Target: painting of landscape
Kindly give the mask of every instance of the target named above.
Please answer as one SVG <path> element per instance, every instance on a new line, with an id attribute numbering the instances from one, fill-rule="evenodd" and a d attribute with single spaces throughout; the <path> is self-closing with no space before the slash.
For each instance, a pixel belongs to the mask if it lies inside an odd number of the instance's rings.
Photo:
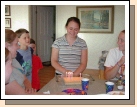
<path id="1" fill-rule="evenodd" d="M 114 15 L 114 6 L 88 6 L 90 7 L 86 6 L 78 6 L 77 9 L 77 17 L 80 19 L 81 23 L 81 27 L 80 32 L 88 33 L 92 32 L 99 33 L 112 33 L 113 31 Z"/>
<path id="2" fill-rule="evenodd" d="M 91 11 L 81 11 L 81 26 L 82 24 L 81 28 L 92 29 L 108 29 L 109 27 L 109 11 L 107 10 L 95 10 Z"/>

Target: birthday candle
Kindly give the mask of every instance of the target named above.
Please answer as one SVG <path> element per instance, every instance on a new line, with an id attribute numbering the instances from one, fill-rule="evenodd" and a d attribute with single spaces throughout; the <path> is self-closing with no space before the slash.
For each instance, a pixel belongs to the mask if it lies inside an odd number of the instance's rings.
<path id="1" fill-rule="evenodd" d="M 71 72 L 69 72 L 70 78 L 71 76 Z"/>
<path id="2" fill-rule="evenodd" d="M 71 77 L 73 77 L 73 72 L 71 72 Z"/>
<path id="3" fill-rule="evenodd" d="M 80 76 L 81 78 L 81 74 L 80 72 Z"/>
<path id="4" fill-rule="evenodd" d="M 72 78 L 73 76 L 73 71 L 72 73 Z"/>
<path id="5" fill-rule="evenodd" d="M 73 81 L 73 72 L 71 72 L 71 81 Z"/>
<path id="6" fill-rule="evenodd" d="M 67 76 L 67 71 L 66 73 L 66 78 Z"/>
<path id="7" fill-rule="evenodd" d="M 70 77 L 72 77 L 72 72 L 70 72 Z"/>
<path id="8" fill-rule="evenodd" d="M 70 77 L 70 72 L 68 72 L 68 77 Z"/>

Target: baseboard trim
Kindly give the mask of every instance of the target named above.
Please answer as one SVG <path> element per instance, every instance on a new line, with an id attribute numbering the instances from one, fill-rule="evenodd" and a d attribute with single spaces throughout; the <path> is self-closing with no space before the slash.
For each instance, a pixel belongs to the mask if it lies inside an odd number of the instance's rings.
<path id="1" fill-rule="evenodd" d="M 46 61 L 48 62 L 42 62 L 43 66 L 51 66 L 51 61 Z"/>

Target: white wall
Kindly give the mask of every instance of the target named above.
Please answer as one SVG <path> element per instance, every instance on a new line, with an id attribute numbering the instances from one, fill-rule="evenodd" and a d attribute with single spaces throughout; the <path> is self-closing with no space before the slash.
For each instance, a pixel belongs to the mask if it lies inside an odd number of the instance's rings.
<path id="1" fill-rule="evenodd" d="M 109 49 L 117 46 L 116 41 L 117 41 L 117 37 L 120 31 L 124 29 L 125 29 L 125 6 L 116 5 L 114 8 L 114 33 L 110 34 L 90 33 L 79 33 L 78 35 L 85 40 L 88 46 L 88 63 L 87 68 L 90 69 L 98 69 L 98 62 L 99 58 L 101 55 L 101 51 L 104 50 L 109 50 Z M 20 28 L 24 28 L 30 31 L 29 22 L 29 6 L 27 5 L 11 5 L 11 16 L 5 16 L 5 18 L 11 18 L 12 26 L 11 30 L 15 31 Z M 56 37 L 60 37 L 64 35 L 66 33 L 65 26 L 66 22 L 69 17 L 76 16 L 76 6 L 74 5 L 57 5 L 56 8 Z"/>
<path id="2" fill-rule="evenodd" d="M 10 5 L 11 11 L 11 16 L 5 16 L 5 18 L 11 18 L 11 30 L 15 31 L 19 29 L 20 28 L 24 28 L 28 30 L 29 31 L 30 30 L 29 27 L 29 6 L 27 5 Z"/>
<path id="3" fill-rule="evenodd" d="M 79 33 L 78 35 L 85 40 L 88 46 L 88 61 L 87 68 L 90 69 L 98 69 L 98 64 L 99 58 L 101 55 L 101 51 L 104 50 L 109 50 L 109 49 L 117 46 L 117 39 L 118 35 L 121 30 L 125 29 L 125 6 L 117 5 L 115 6 L 114 7 L 114 33 L 110 34 L 104 34 L 106 33 L 99 34 L 101 33 Z M 76 6 L 74 5 L 68 6 L 57 5 L 56 8 L 56 36 L 57 38 L 62 36 L 66 33 L 65 26 L 66 22 L 69 17 L 76 16 Z"/>

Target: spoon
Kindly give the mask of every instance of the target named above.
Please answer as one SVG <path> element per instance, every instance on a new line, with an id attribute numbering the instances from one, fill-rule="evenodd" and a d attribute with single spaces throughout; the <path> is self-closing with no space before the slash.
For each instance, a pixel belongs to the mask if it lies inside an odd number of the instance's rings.
<path id="1" fill-rule="evenodd" d="M 92 79 L 92 81 L 95 81 L 95 79 L 90 75 Z"/>

